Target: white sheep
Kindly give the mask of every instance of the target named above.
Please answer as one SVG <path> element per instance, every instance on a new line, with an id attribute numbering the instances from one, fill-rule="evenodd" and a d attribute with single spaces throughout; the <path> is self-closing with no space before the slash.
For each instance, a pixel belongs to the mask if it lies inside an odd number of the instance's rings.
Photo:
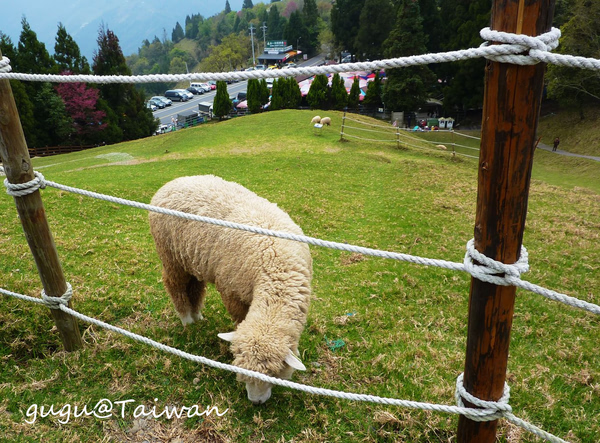
<path id="1" fill-rule="evenodd" d="M 163 283 L 184 326 L 202 318 L 201 311 L 204 303 L 206 283 L 214 283 L 227 309 L 237 326 L 234 332 L 217 335 L 230 343 L 234 357 L 233 365 L 281 378 L 290 378 L 294 369 L 303 370 L 307 369 L 297 357 L 299 340 L 305 324 L 311 295 L 312 261 L 308 245 L 289 240 L 265 236 L 152 212 L 149 217 L 150 227 L 163 268 Z M 258 227 L 301 235 L 302 231 L 283 210 L 240 185 L 211 175 L 178 178 L 164 185 L 152 199 L 152 205 Z M 245 382 L 249 400 L 257 405 L 270 399 L 272 384 L 237 374 L 238 381 Z"/>
<path id="2" fill-rule="evenodd" d="M 313 117 L 311 121 L 311 124 L 320 123 L 321 121 L 321 117 L 317 115 L 318 116 Z"/>
<path id="3" fill-rule="evenodd" d="M 323 117 L 320 122 L 321 122 L 322 126 L 323 125 L 331 126 L 331 118 L 329 117 Z"/>
<path id="4" fill-rule="evenodd" d="M 439 144 L 435 146 L 437 147 L 436 148 L 443 150 L 447 150 L 447 147 L 445 145 Z"/>

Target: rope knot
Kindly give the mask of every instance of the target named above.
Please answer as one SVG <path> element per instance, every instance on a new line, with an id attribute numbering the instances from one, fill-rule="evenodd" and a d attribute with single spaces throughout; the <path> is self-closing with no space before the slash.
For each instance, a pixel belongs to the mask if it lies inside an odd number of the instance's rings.
<path id="1" fill-rule="evenodd" d="M 528 255 L 526 248 L 522 246 L 520 256 L 517 262 L 513 264 L 506 264 L 492 259 L 486 256 L 475 249 L 473 238 L 467 244 L 467 251 L 465 255 L 464 262 L 465 270 L 474 277 L 482 281 L 498 285 L 505 286 L 515 285 L 516 281 L 520 280 L 520 275 L 529 270 Z M 503 273 L 504 276 L 498 275 Z"/>
<path id="2" fill-rule="evenodd" d="M 458 407 L 466 408 L 463 399 L 481 409 L 469 408 L 469 412 L 462 415 L 474 421 L 480 422 L 496 420 L 512 413 L 512 408 L 509 404 L 510 392 L 510 387 L 505 383 L 502 397 L 497 401 L 486 401 L 479 399 L 466 391 L 463 383 L 464 373 L 461 373 L 457 378 L 455 395 Z"/>
<path id="3" fill-rule="evenodd" d="M 67 289 L 63 295 L 59 297 L 53 297 L 47 296 L 43 288 L 41 292 L 41 297 L 45 304 L 51 309 L 60 309 L 60 305 L 68 306 L 68 304 L 73 294 L 72 286 L 67 282 Z"/>
<path id="4" fill-rule="evenodd" d="M 21 197 L 32 193 L 36 191 L 41 188 L 42 189 L 46 188 L 45 178 L 40 172 L 34 171 L 35 178 L 28 182 L 20 184 L 9 183 L 7 178 L 4 181 L 4 186 L 5 184 L 7 194 L 8 194 L 14 197 Z"/>
<path id="5" fill-rule="evenodd" d="M 8 57 L 2 56 L 2 57 L 0 60 L 0 73 L 6 73 L 11 72 L 12 69 L 10 65 L 10 60 Z"/>
<path id="6" fill-rule="evenodd" d="M 494 55 L 489 55 L 485 57 L 496 62 L 524 65 L 534 65 L 539 63 L 544 53 L 548 53 L 558 46 L 561 33 L 559 29 L 553 27 L 550 31 L 535 37 L 521 34 L 516 34 L 491 30 L 488 26 L 480 31 L 480 35 L 485 41 L 481 46 L 488 46 L 493 42 L 503 44 L 498 47 L 498 53 Z"/>

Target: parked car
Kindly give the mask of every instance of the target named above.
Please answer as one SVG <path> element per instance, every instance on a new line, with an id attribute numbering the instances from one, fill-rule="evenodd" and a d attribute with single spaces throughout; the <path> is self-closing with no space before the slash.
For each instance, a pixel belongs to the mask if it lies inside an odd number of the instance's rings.
<path id="1" fill-rule="evenodd" d="M 208 83 L 211 89 L 212 90 L 216 90 L 216 81 L 210 81 L 206 82 Z"/>
<path id="2" fill-rule="evenodd" d="M 252 71 L 257 69 L 254 67 L 249 67 L 244 70 L 246 71 Z"/>
<path id="3" fill-rule="evenodd" d="M 169 90 L 165 92 L 164 96 L 174 101 L 179 101 L 183 102 L 184 101 L 188 101 L 188 96 L 180 91 L 176 90 Z"/>
<path id="4" fill-rule="evenodd" d="M 297 64 L 295 63 L 287 63 L 282 69 L 292 68 L 297 67 Z"/>
<path id="5" fill-rule="evenodd" d="M 241 92 L 239 92 L 235 95 L 229 98 L 232 100 L 233 107 L 235 107 L 241 102 L 247 99 L 247 92 L 245 91 Z"/>
<path id="6" fill-rule="evenodd" d="M 152 100 L 157 100 L 162 101 L 165 105 L 166 106 L 170 106 L 172 105 L 172 101 L 169 99 L 163 96 L 155 96 L 150 99 Z"/>
<path id="7" fill-rule="evenodd" d="M 255 69 L 258 70 L 266 70 L 267 67 L 265 65 L 259 64 L 260 65 L 256 65 Z"/>
<path id="8" fill-rule="evenodd" d="M 204 89 L 197 87 L 191 86 L 187 88 L 187 92 L 188 91 L 195 95 L 201 95 L 205 93 Z"/>
<path id="9" fill-rule="evenodd" d="M 180 92 L 188 97 L 188 100 L 194 98 L 194 94 L 189 91 L 186 89 L 176 89 L 176 91 Z"/>
<path id="10" fill-rule="evenodd" d="M 148 104 L 149 103 L 153 105 L 159 109 L 162 109 L 166 107 L 167 106 L 165 102 L 156 98 L 152 98 L 148 100 Z"/>
<path id="11" fill-rule="evenodd" d="M 155 105 L 149 101 L 146 103 L 146 107 L 152 111 L 153 112 L 157 110 L 158 109 L 156 105 Z"/>
<path id="12" fill-rule="evenodd" d="M 192 88 L 193 87 L 200 88 L 204 90 L 204 92 L 209 92 L 212 90 L 209 84 L 207 83 L 191 83 Z"/>
<path id="13" fill-rule="evenodd" d="M 273 84 L 275 80 L 275 78 L 267 78 L 266 81 L 268 89 L 271 89 L 273 86 Z"/>

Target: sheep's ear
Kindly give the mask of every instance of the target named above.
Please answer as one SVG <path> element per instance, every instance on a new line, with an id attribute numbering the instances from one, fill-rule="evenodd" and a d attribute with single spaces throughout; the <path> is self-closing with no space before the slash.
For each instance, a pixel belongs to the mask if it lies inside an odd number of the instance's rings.
<path id="1" fill-rule="evenodd" d="M 226 341 L 230 342 L 234 339 L 235 333 L 236 332 L 230 332 L 228 333 L 220 333 L 219 332 L 218 337 Z"/>
<path id="2" fill-rule="evenodd" d="M 301 370 L 305 372 L 306 368 L 302 362 L 291 352 L 290 350 L 285 359 L 285 361 L 288 365 L 297 370 Z"/>

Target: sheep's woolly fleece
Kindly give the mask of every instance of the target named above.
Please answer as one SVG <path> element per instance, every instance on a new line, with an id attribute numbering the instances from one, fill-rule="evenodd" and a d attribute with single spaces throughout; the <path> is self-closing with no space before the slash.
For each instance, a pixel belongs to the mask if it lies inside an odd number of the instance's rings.
<path id="1" fill-rule="evenodd" d="M 200 314 L 204 301 L 206 283 L 214 283 L 228 311 L 238 326 L 233 334 L 219 334 L 223 338 L 230 340 L 235 365 L 276 377 L 289 378 L 294 370 L 304 367 L 299 360 L 291 361 L 298 352 L 298 343 L 305 324 L 311 295 L 312 261 L 308 245 L 288 240 L 264 236 L 152 212 L 149 216 L 150 226 L 163 267 L 163 282 L 183 323 L 188 324 L 202 318 Z M 240 185 L 214 176 L 194 176 L 178 178 L 164 185 L 152 199 L 152 205 L 258 227 L 302 235 L 301 230 L 283 210 Z M 271 385 L 237 375 L 239 380 L 246 382 L 250 400 L 259 403 L 269 398 Z"/>

